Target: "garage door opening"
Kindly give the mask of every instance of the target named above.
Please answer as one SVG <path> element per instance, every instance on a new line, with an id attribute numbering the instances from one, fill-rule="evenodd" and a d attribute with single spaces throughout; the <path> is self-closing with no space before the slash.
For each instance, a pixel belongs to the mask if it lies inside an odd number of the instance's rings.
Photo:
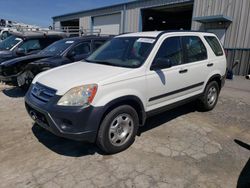
<path id="1" fill-rule="evenodd" d="M 75 19 L 71 20 L 63 21 L 61 23 L 61 29 L 64 31 L 69 33 L 71 37 L 72 36 L 79 36 L 80 30 L 79 23 L 79 19 Z"/>
<path id="2" fill-rule="evenodd" d="M 152 31 L 159 30 L 157 31 L 164 30 L 178 30 L 182 29 L 185 30 L 189 30 L 191 29 L 192 17 L 193 8 L 193 4 L 178 4 L 180 5 L 175 5 L 158 7 L 147 9 L 142 10 L 141 14 L 142 16 L 142 31 Z"/>
<path id="3" fill-rule="evenodd" d="M 92 18 L 92 25 L 93 31 L 100 30 L 101 34 L 116 35 L 120 33 L 121 13 L 117 13 L 115 14 L 105 15 L 101 16 L 97 16 Z"/>

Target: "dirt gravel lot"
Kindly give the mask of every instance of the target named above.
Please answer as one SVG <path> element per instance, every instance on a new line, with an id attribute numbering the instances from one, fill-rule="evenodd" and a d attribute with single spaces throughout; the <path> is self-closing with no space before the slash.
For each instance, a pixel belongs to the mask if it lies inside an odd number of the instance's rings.
<path id="1" fill-rule="evenodd" d="M 57 137 L 35 125 L 26 113 L 24 106 L 23 91 L 9 86 L 0 85 L 0 187 L 67 187 L 115 187 L 159 187 L 196 188 L 201 187 L 215 188 L 219 187 L 228 188 L 234 187 L 243 188 L 250 188 L 250 80 L 246 80 L 242 77 L 236 77 L 234 81 L 227 81 L 216 107 L 213 111 L 204 113 L 197 111 L 193 103 L 161 114 L 147 120 L 146 126 L 140 129 L 140 134 L 133 145 L 127 150 L 119 154 L 107 156 L 102 154 L 94 145 L 72 141 Z"/>

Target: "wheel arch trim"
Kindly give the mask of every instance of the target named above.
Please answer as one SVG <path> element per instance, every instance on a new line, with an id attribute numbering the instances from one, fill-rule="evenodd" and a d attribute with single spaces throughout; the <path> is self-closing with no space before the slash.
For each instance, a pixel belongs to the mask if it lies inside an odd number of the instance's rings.
<path id="1" fill-rule="evenodd" d="M 119 97 L 115 99 L 114 99 L 108 103 L 104 106 L 104 110 L 103 116 L 101 120 L 102 121 L 106 114 L 112 109 L 120 105 L 124 104 L 131 105 L 131 106 L 136 108 L 135 110 L 137 111 L 139 119 L 140 125 L 140 126 L 145 124 L 146 118 L 146 113 L 142 102 L 137 96 L 131 95 L 127 95 L 125 96 Z"/>

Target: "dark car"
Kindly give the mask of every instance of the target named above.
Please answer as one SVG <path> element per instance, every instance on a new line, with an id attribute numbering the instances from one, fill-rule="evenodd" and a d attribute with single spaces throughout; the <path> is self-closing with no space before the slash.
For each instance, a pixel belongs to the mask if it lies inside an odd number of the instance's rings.
<path id="1" fill-rule="evenodd" d="M 25 88 L 27 88 L 33 80 L 34 76 L 43 71 L 56 67 L 67 64 L 84 59 L 90 55 L 94 51 L 104 43 L 108 40 L 112 38 L 111 36 L 86 36 L 82 37 L 77 37 L 73 38 L 63 39 L 52 44 L 37 54 L 13 59 L 2 63 L 0 66 L 0 80 L 8 84 L 10 84 Z"/>
<path id="2" fill-rule="evenodd" d="M 24 32 L 19 32 L 11 33 L 11 36 L 0 42 L 0 64 L 5 61 L 19 57 L 37 53 L 48 46 L 54 42 L 64 38 L 68 36 L 64 33 L 62 32 L 48 31 L 28 31 Z"/>

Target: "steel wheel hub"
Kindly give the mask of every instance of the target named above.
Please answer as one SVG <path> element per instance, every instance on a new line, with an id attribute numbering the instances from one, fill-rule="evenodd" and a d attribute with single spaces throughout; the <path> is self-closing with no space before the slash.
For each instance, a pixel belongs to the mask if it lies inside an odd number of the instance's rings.
<path id="1" fill-rule="evenodd" d="M 120 146 L 124 144 L 129 140 L 133 133 L 134 127 L 134 123 L 131 116 L 128 114 L 120 114 L 113 120 L 110 126 L 109 133 L 109 139 L 111 143 L 115 146 Z"/>
<path id="2" fill-rule="evenodd" d="M 208 92 L 208 94 L 207 98 L 208 104 L 209 106 L 213 106 L 217 99 L 217 91 L 215 87 L 211 87 Z"/>

